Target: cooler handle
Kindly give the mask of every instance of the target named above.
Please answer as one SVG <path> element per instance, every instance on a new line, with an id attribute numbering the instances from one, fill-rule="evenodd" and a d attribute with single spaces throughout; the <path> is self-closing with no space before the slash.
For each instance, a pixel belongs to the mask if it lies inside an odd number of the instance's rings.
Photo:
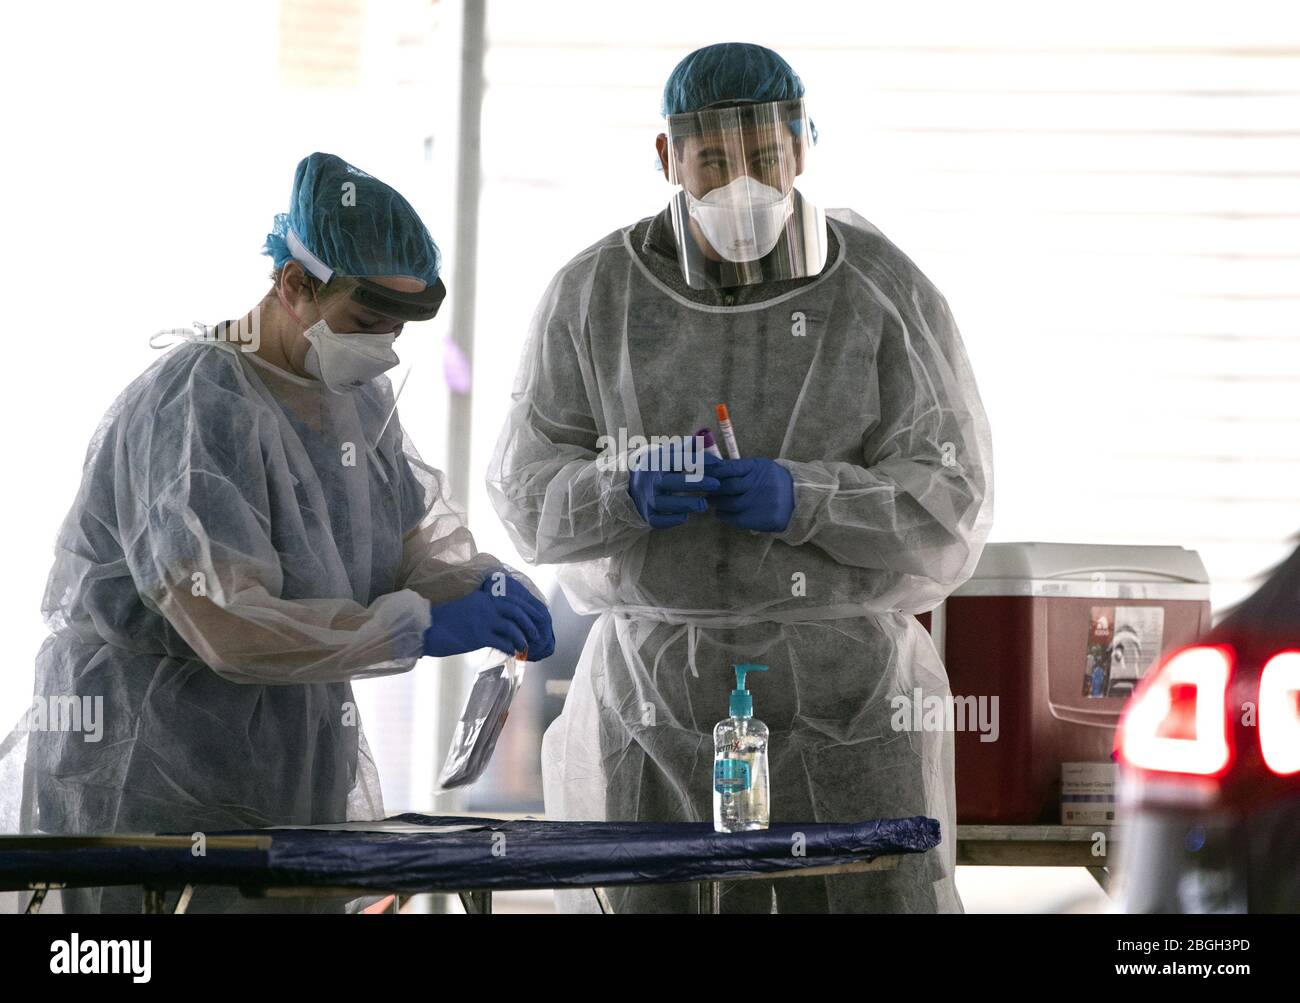
<path id="1" fill-rule="evenodd" d="M 1105 566 L 1091 566 L 1074 568 L 1045 576 L 1047 580 L 1061 579 L 1071 575 L 1100 573 L 1104 575 L 1109 574 L 1123 574 L 1127 573 L 1153 576 L 1157 579 L 1168 581 L 1176 581 L 1194 584 L 1208 584 L 1198 579 L 1169 573 L 1152 571 L 1146 568 Z"/>
<path id="2" fill-rule="evenodd" d="M 1049 710 L 1053 717 L 1063 721 L 1094 727 L 1114 729 L 1118 723 L 1119 711 L 1102 710 L 1092 711 L 1087 711 L 1058 705 L 1049 700 Z M 1122 701 L 1127 698 L 1112 698 Z"/>

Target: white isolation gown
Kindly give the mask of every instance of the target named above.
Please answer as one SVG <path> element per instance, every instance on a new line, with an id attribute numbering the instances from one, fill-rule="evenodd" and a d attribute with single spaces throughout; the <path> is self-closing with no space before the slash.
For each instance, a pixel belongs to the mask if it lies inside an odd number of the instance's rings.
<path id="1" fill-rule="evenodd" d="M 711 821 L 712 726 L 726 716 L 735 662 L 766 663 L 771 671 L 750 676 L 755 716 L 769 725 L 772 821 L 845 821 L 924 815 L 941 821 L 942 845 L 923 855 L 904 857 L 896 870 L 837 877 L 727 883 L 723 911 L 769 911 L 775 894 L 780 911 L 960 911 L 955 885 L 953 744 L 951 731 L 899 729 L 899 702 L 948 696 L 947 676 L 931 640 L 914 615 L 931 609 L 973 572 L 992 520 L 991 439 L 984 412 L 957 328 L 944 297 L 905 255 L 861 216 L 830 213 L 838 253 L 818 277 L 781 296 L 740 306 L 703 306 L 675 292 L 638 258 L 627 227 L 576 256 L 555 278 L 538 310 L 487 482 L 495 507 L 528 561 L 561 564 L 560 580 L 577 612 L 598 613 L 561 715 L 543 738 L 543 774 L 548 818 Z M 775 458 L 793 474 L 796 508 L 785 532 L 764 535 L 732 529 L 707 512 L 671 530 L 650 530 L 627 495 L 627 471 L 598 462 L 598 437 L 687 435 L 711 421 L 717 402 L 727 402 L 743 456 Z M 696 907 L 691 886 L 610 889 L 616 910 L 689 911 Z M 563 893 L 562 908 L 591 902 L 591 895 Z"/>
<path id="2" fill-rule="evenodd" d="M 43 607 L 51 635 L 38 653 L 34 705 L 74 697 L 89 711 L 102 699 L 102 734 L 48 727 L 10 736 L 8 757 L 27 751 L 20 813 L 12 781 L 1 794 L 22 831 L 54 833 L 191 832 L 383 817 L 379 780 L 353 700 L 350 679 L 407 671 L 420 657 L 431 604 L 465 596 L 500 562 L 476 551 L 471 534 L 446 500 L 442 474 L 420 461 L 396 418 L 379 434 L 395 403 L 386 376 L 342 396 L 277 368 L 227 342 L 191 340 L 157 361 L 119 397 L 93 437 L 79 494 L 60 531 Z M 338 909 L 339 903 L 242 900 L 234 889 L 200 888 L 190 911 Z M 65 891 L 65 910 L 140 911 L 137 887 Z"/>

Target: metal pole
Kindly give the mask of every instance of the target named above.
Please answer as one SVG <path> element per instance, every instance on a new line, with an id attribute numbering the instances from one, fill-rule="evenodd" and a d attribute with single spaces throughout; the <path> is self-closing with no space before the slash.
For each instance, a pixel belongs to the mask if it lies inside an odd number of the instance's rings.
<path id="1" fill-rule="evenodd" d="M 451 336 L 472 367 L 476 307 L 479 212 L 481 189 L 481 117 L 485 85 L 484 66 L 486 43 L 486 0 L 462 0 L 460 103 L 457 155 L 455 242 L 451 249 L 454 259 L 453 280 L 449 295 L 452 310 Z M 472 413 L 472 393 L 458 394 L 452 393 L 449 402 L 448 473 L 453 500 L 468 510 L 468 484 L 471 473 L 470 448 Z"/>
<path id="2" fill-rule="evenodd" d="M 481 116 L 485 86 L 486 0 L 461 0 L 461 55 L 456 160 L 454 242 L 449 249 L 453 269 L 448 294 L 451 311 L 450 335 L 473 369 L 476 304 L 479 213 L 481 190 Z M 448 396 L 446 473 L 450 498 L 468 516 L 471 467 L 472 393 L 452 393 Z M 468 662 L 462 655 L 442 660 L 438 685 L 434 761 L 435 776 L 454 730 L 464 697 L 463 679 Z M 460 792 L 435 798 L 438 811 L 462 811 L 465 800 Z M 446 898 L 436 895 L 431 904 L 432 911 L 447 912 Z"/>

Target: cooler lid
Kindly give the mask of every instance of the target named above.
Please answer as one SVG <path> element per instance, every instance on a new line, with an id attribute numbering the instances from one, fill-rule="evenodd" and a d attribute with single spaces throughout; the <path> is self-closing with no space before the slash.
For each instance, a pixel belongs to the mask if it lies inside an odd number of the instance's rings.
<path id="1" fill-rule="evenodd" d="M 1209 600 L 1209 578 L 1198 553 L 1178 546 L 1103 545 L 1031 542 L 988 543 L 971 578 L 951 594 L 955 596 L 1051 596 Z"/>

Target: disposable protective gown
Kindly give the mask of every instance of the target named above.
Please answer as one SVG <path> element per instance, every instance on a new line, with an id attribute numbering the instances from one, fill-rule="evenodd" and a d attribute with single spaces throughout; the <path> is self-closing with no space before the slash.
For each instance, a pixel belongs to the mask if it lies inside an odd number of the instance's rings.
<path id="1" fill-rule="evenodd" d="M 726 716 L 735 662 L 766 663 L 771 671 L 751 677 L 755 715 L 770 727 L 771 818 L 775 821 L 843 821 L 924 815 L 941 821 L 942 845 L 929 853 L 903 858 L 897 869 L 846 876 L 735 882 L 724 887 L 723 911 L 961 911 L 955 883 L 953 742 L 940 706 L 950 692 L 944 667 L 916 614 L 932 609 L 973 572 L 992 519 L 991 439 L 973 374 L 947 301 L 913 263 L 869 222 L 850 212 L 829 214 L 839 252 L 816 279 L 770 300 L 739 306 L 706 306 L 688 300 L 655 276 L 633 249 L 631 227 L 613 233 L 573 259 L 553 280 L 538 310 L 488 478 L 492 502 L 528 561 L 561 564 L 560 580 L 576 611 L 597 614 L 562 713 L 544 735 L 542 755 L 547 817 L 567 819 L 712 820 L 713 725 Z M 732 529 L 707 512 L 671 530 L 650 530 L 632 505 L 621 443 L 633 436 L 681 436 L 709 423 L 717 402 L 727 402 L 742 456 L 772 457 L 789 469 L 795 484 L 795 511 L 785 532 L 764 534 Z M 616 910 L 692 911 L 693 888 L 651 887 L 610 890 Z M 562 893 L 562 908 L 578 908 L 592 897 Z"/>
<path id="2" fill-rule="evenodd" d="M 231 342 L 191 340 L 157 361 L 118 398 L 92 440 L 79 493 L 61 529 L 43 606 L 51 634 L 37 656 L 35 702 L 74 699 L 91 713 L 101 700 L 102 735 L 48 727 L 28 733 L 20 828 L 51 833 L 194 832 L 383 817 L 381 791 L 349 680 L 407 671 L 420 657 L 431 606 L 471 592 L 499 562 L 477 552 L 471 534 L 446 500 L 442 474 L 421 461 L 395 417 L 391 384 L 382 376 L 353 393 L 338 394 L 272 366 Z M 139 911 L 139 888 L 64 892 L 65 910 Z M 258 909 L 232 889 L 206 888 L 194 896 L 191 911 Z M 280 899 L 261 904 L 276 911 L 340 906 Z"/>

